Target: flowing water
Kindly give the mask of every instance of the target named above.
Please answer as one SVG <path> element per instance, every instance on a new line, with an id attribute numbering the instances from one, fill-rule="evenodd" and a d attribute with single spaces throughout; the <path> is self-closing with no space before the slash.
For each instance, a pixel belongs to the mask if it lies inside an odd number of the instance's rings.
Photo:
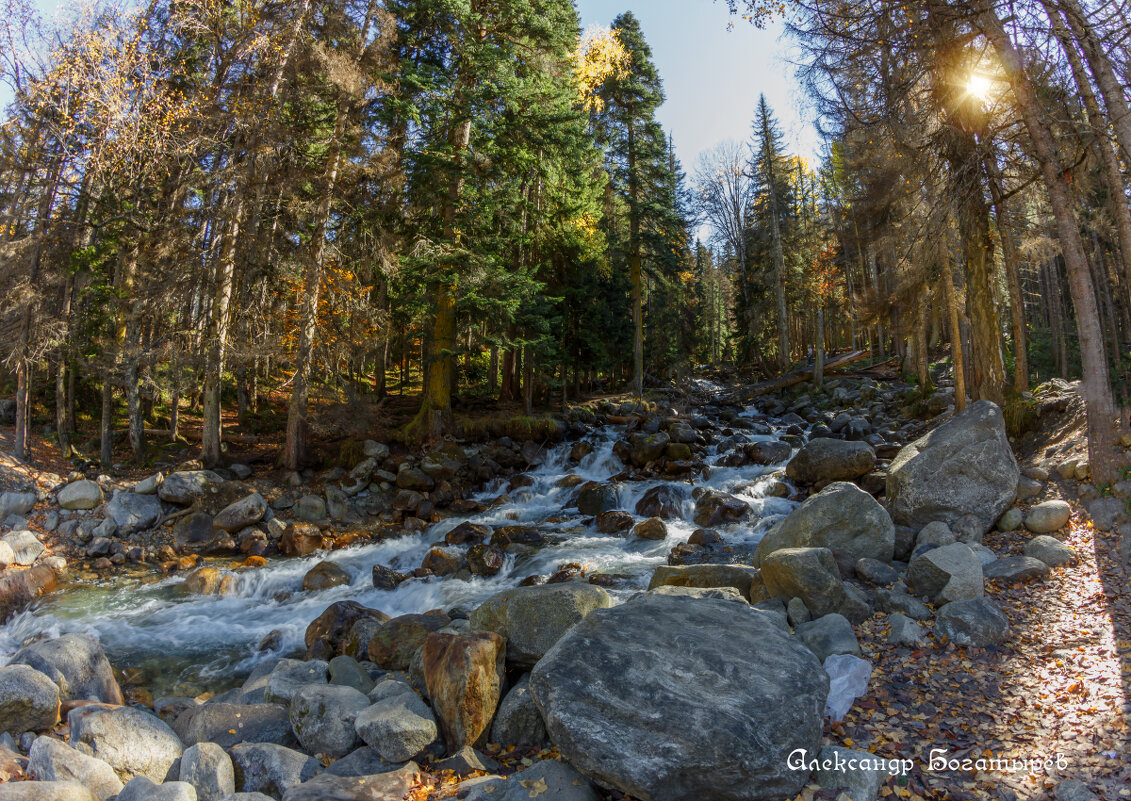
<path id="1" fill-rule="evenodd" d="M 576 490 L 556 486 L 568 473 L 601 483 L 625 469 L 612 451 L 614 443 L 624 435 L 624 426 L 606 426 L 587 436 L 595 448 L 579 465 L 570 465 L 568 442 L 549 449 L 542 464 L 528 473 L 535 483 L 508 493 L 509 500 L 476 515 L 447 518 L 423 533 L 299 559 L 274 559 L 264 568 L 238 572 L 237 592 L 225 597 L 192 595 L 185 591 L 183 574 L 162 579 L 122 578 L 73 585 L 17 616 L 0 629 L 0 664 L 30 636 L 78 631 L 97 635 L 115 667 L 141 667 L 156 692 L 183 695 L 232 685 L 263 660 L 302 648 L 306 626 L 332 602 L 350 599 L 393 616 L 456 607 L 470 610 L 493 593 L 516 586 L 527 576 L 553 573 L 561 563 L 580 563 L 588 573 L 597 572 L 625 577 L 611 593 L 621 601 L 646 586 L 655 567 L 664 563 L 672 547 L 687 540 L 694 530 L 692 485 L 733 492 L 749 504 L 753 513 L 746 522 L 716 528 L 730 544 L 756 544 L 770 524 L 793 508 L 793 502 L 765 495 L 774 467 L 718 467 L 716 446 L 710 446 L 706 460 L 710 470 L 688 487 L 680 520 L 669 520 L 666 541 L 602 535 L 574 508 L 566 508 Z M 508 554 L 502 571 L 494 577 L 412 579 L 389 591 L 373 588 L 370 569 L 378 563 L 406 572 L 419 567 L 428 550 L 451 529 L 466 520 L 491 526 L 530 525 L 546 535 L 549 543 L 532 554 Z M 302 591 L 302 578 L 313 565 L 325 560 L 336 562 L 351 576 L 350 584 L 314 592 Z M 618 507 L 631 511 L 646 491 L 669 480 L 621 482 Z M 477 500 L 490 503 L 506 490 L 501 479 L 478 494 Z M 258 644 L 270 631 L 282 634 L 276 649 L 260 652 Z M 751 442 L 777 438 L 736 429 L 736 435 Z"/>

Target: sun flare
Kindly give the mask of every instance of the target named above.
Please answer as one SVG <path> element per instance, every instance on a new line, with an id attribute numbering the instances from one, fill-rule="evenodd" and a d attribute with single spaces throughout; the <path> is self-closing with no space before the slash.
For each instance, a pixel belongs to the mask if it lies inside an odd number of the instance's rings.
<path id="1" fill-rule="evenodd" d="M 993 86 L 992 80 L 984 75 L 974 73 L 967 79 L 966 89 L 968 94 L 983 101 L 989 100 L 992 92 Z"/>

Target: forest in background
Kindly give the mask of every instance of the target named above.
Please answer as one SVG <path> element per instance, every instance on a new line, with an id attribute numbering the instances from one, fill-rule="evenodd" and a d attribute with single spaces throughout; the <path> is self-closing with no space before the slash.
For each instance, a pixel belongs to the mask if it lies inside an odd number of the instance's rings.
<path id="1" fill-rule="evenodd" d="M 1023 425 L 1029 386 L 1053 376 L 1083 379 L 1093 473 L 1101 483 L 1119 475 L 1118 439 L 1126 432 L 1131 300 L 1129 32 L 1123 2 L 1098 7 L 1071 0 L 1020 2 L 729 3 L 755 24 L 782 13 L 803 54 L 802 72 L 827 146 L 821 165 L 790 154 L 767 103 L 753 109 L 749 141 L 720 144 L 686 174 L 655 115 L 664 91 L 639 22 L 626 11 L 607 29 L 582 32 L 572 0 L 247 0 L 150 0 L 136 8 L 94 3 L 62 27 L 44 24 L 26 0 L 4 0 L 0 74 L 13 96 L 0 129 L 0 348 L 15 396 L 15 452 L 24 457 L 32 431 L 49 431 L 65 454 L 93 434 L 104 465 L 113 462 L 113 429 L 125 425 L 134 459 L 147 459 L 147 428 L 176 439 L 186 410 L 200 417 L 202 462 L 221 463 L 225 415 L 241 426 L 277 396 L 286 404 L 285 468 L 298 469 L 310 460 L 308 417 L 313 394 L 357 399 L 419 392 L 420 410 L 405 438 L 436 438 L 453 430 L 453 412 L 490 399 L 521 404 L 528 415 L 599 388 L 643 393 L 647 384 L 684 378 L 701 365 L 725 363 L 755 377 L 781 374 L 832 351 L 870 349 L 877 360 L 893 357 L 927 397 L 932 363 L 951 355 L 958 400 L 990 398 Z"/>

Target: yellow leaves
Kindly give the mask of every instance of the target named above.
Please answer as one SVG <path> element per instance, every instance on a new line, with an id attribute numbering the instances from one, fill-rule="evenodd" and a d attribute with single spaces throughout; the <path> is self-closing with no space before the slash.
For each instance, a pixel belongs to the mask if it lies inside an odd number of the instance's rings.
<path id="1" fill-rule="evenodd" d="M 529 797 L 534 798 L 548 791 L 548 786 L 544 779 L 538 779 L 534 780 L 525 780 L 518 782 L 521 786 L 529 790 Z"/>
<path id="2" fill-rule="evenodd" d="M 581 37 L 573 57 L 574 65 L 574 76 L 580 101 L 587 112 L 599 111 L 604 107 L 604 102 L 597 93 L 611 79 L 625 77 L 631 65 L 631 55 L 620 40 L 616 32 L 609 28 L 593 25 Z"/>

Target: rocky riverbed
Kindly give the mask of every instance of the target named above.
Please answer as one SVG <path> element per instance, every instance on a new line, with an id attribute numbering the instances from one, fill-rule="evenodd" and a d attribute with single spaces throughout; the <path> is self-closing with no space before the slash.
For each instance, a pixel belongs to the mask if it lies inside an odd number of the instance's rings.
<path id="1" fill-rule="evenodd" d="M 1 799 L 410 799 L 452 793 L 465 798 L 650 799 L 785 799 L 809 789 L 846 787 L 856 801 L 876 797 L 887 770 L 824 771 L 789 766 L 790 753 L 822 754 L 822 735 L 868 694 L 873 670 L 857 635 L 880 619 L 889 623 L 891 648 L 916 647 L 927 639 L 971 649 L 1009 648 L 1011 620 L 985 592 L 986 581 L 1026 583 L 1078 559 L 1061 535 L 1073 509 L 1061 499 L 1037 503 L 1052 469 L 1086 480 L 1087 464 L 1064 454 L 1021 472 L 998 408 L 982 401 L 955 417 L 947 389 L 920 400 L 901 385 L 840 378 L 818 392 L 778 393 L 746 406 L 723 402 L 721 389 L 701 382 L 679 408 L 602 401 L 575 408 L 557 423 L 558 441 L 452 443 L 423 454 L 358 442 L 356 463 L 317 474 L 262 476 L 238 463 L 210 472 L 189 463 L 125 487 L 107 477 L 72 476 L 0 497 L 6 532 L 0 546 L 0 775 Z M 1002 555 L 982 544 L 987 531 L 1025 529 L 1024 554 Z M 1125 510 L 1094 504 L 1110 528 L 1126 522 Z"/>

